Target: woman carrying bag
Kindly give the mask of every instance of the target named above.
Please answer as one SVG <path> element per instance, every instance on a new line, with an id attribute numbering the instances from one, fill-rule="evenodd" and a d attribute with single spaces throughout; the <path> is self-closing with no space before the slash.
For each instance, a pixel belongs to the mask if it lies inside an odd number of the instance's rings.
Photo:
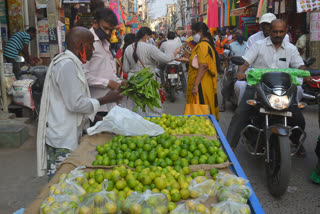
<path id="1" fill-rule="evenodd" d="M 198 43 L 196 47 L 192 50 L 189 59 L 185 58 L 177 59 L 180 61 L 184 61 L 189 62 L 189 70 L 187 88 L 187 93 L 186 97 L 187 101 L 187 104 L 200 104 L 209 106 L 209 110 L 211 114 L 215 115 L 216 119 L 219 120 L 219 113 L 217 93 L 217 72 L 216 53 L 213 44 L 213 39 L 206 24 L 202 22 L 193 23 L 192 27 L 193 40 Z"/>

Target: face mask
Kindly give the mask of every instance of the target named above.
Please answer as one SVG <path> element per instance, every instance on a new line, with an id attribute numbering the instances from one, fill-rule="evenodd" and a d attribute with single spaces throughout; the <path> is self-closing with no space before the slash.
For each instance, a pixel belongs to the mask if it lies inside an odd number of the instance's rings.
<path id="1" fill-rule="evenodd" d="M 245 37 L 243 36 L 237 36 L 237 40 L 240 44 L 241 43 L 245 40 Z"/>
<path id="2" fill-rule="evenodd" d="M 197 34 L 194 36 L 193 35 L 193 40 L 197 43 L 199 43 L 200 39 L 200 37 L 199 33 Z"/>
<path id="3" fill-rule="evenodd" d="M 96 35 L 98 36 L 100 40 L 105 40 L 109 39 L 110 36 L 102 30 L 100 26 L 99 27 L 97 30 L 95 30 Z"/>

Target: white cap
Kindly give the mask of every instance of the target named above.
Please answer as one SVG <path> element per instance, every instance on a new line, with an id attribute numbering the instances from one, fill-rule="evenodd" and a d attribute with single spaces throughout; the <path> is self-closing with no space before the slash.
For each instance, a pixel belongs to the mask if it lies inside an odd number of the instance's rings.
<path id="1" fill-rule="evenodd" d="M 267 13 L 263 15 L 260 19 L 259 24 L 264 23 L 270 23 L 274 20 L 277 19 L 275 15 L 271 13 Z"/>

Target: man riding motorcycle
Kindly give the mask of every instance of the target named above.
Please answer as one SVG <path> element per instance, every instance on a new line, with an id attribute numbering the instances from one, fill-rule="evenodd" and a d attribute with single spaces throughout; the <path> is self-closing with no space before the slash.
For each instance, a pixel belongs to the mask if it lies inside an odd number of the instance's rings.
<path id="1" fill-rule="evenodd" d="M 225 74 L 223 81 L 223 86 L 221 92 L 223 96 L 222 97 L 222 103 L 220 107 L 219 108 L 220 112 L 226 111 L 225 110 L 225 108 L 226 100 L 230 99 L 230 98 L 232 94 L 234 84 L 234 72 L 236 68 L 236 65 L 232 64 L 232 63 L 229 59 L 228 65 L 228 69 Z M 230 46 L 230 50 L 225 49 L 223 54 L 229 58 L 233 56 L 243 56 L 245 53 L 245 51 L 247 44 L 244 40 L 245 38 L 243 33 L 241 30 L 237 30 L 236 33 L 236 41 L 231 43 Z"/>
<path id="2" fill-rule="evenodd" d="M 296 68 L 306 70 L 304 63 L 296 47 L 290 43 L 284 42 L 284 39 L 287 33 L 287 25 L 283 20 L 277 19 L 271 22 L 270 36 L 263 40 L 255 42 L 248 52 L 243 57 L 245 61 L 245 64 L 239 67 L 238 75 L 238 79 L 242 79 L 246 78 L 245 70 L 250 66 L 254 68 Z M 227 133 L 227 138 L 233 150 L 236 148 L 239 140 L 241 130 L 250 123 L 250 114 L 252 114 L 252 107 L 247 104 L 246 101 L 254 98 L 255 90 L 253 87 L 248 85 L 231 121 Z M 288 124 L 301 127 L 304 131 L 305 125 L 305 120 L 300 110 L 297 105 L 293 105 L 292 109 L 290 109 L 293 115 L 292 117 L 288 118 Z M 299 145 L 299 142 L 301 133 L 293 131 L 292 135 L 290 137 L 291 141 L 296 145 Z M 305 151 L 302 145 L 296 155 L 305 156 Z"/>

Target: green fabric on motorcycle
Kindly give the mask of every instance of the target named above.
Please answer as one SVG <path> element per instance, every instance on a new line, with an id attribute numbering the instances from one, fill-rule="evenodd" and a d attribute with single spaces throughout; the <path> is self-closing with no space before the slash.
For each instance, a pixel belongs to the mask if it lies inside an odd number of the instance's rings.
<path id="1" fill-rule="evenodd" d="M 310 76 L 310 72 L 308 71 L 297 69 L 292 69 L 288 68 L 284 69 L 260 69 L 254 68 L 250 70 L 247 75 L 247 81 L 249 85 L 253 86 L 257 84 L 260 80 L 263 74 L 269 72 L 284 72 L 290 74 L 292 83 L 296 85 L 300 85 L 300 84 L 297 79 L 297 77 L 306 77 Z"/>

